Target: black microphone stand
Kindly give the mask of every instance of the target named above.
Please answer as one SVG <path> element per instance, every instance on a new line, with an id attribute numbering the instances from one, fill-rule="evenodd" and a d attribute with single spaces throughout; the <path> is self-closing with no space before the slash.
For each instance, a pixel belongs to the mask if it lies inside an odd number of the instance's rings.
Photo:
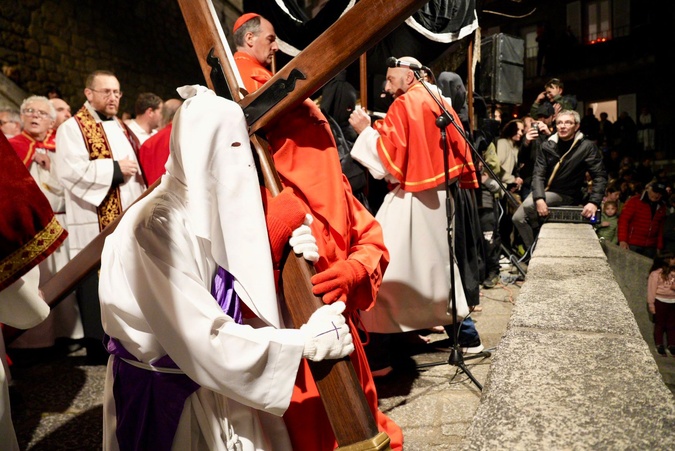
<path id="1" fill-rule="evenodd" d="M 450 279 L 451 286 L 449 295 L 451 302 L 451 309 L 453 324 L 453 345 L 447 363 L 458 368 L 467 375 L 474 384 L 482 391 L 483 387 L 465 365 L 464 360 L 492 356 L 489 350 L 472 356 L 464 357 L 459 346 L 459 325 L 457 315 L 454 268 L 454 257 L 452 233 L 452 225 L 454 213 L 453 202 L 454 196 L 452 189 L 456 190 L 456 186 L 450 184 L 449 175 L 449 153 L 446 130 L 448 125 L 452 124 L 472 151 L 474 156 L 480 161 L 494 179 L 498 181 L 502 190 L 507 194 L 507 199 L 517 206 L 517 202 L 501 181 L 488 166 L 467 137 L 463 129 L 457 124 L 452 115 L 448 112 L 440 98 L 434 94 L 424 81 L 419 71 L 411 68 L 416 78 L 422 85 L 440 108 L 441 114 L 436 118 L 435 125 L 440 129 L 443 146 L 446 200 L 447 237 L 449 249 Z M 435 363 L 420 364 L 417 368 L 424 368 L 443 364 L 447 362 L 433 362 Z"/>

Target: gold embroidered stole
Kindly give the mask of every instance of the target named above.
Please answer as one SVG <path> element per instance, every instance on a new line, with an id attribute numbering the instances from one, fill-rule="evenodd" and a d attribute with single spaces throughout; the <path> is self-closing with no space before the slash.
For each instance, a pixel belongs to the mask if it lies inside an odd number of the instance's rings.
<path id="1" fill-rule="evenodd" d="M 113 157 L 109 142 L 105 133 L 102 122 L 97 123 L 94 118 L 84 105 L 76 114 L 75 118 L 83 136 L 90 160 L 111 158 Z M 101 231 L 122 213 L 121 195 L 119 186 L 110 189 L 103 201 L 97 208 L 99 224 L 99 230 Z"/>
<path id="2" fill-rule="evenodd" d="M 65 239 L 62 235 L 66 232 L 54 216 L 50 221 L 43 229 L 36 233 L 34 237 L 20 248 L 0 261 L 0 265 L 3 269 L 0 272 L 0 286 L 4 284 L 8 286 L 12 277 L 16 278 L 20 272 L 30 265 L 43 260 L 45 254 L 50 254 L 52 250 L 58 248 Z"/>

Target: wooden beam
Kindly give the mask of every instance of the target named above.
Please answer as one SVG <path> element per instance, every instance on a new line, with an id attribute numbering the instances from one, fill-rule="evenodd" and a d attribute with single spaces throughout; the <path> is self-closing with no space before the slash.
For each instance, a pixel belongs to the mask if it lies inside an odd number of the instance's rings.
<path id="1" fill-rule="evenodd" d="M 361 107 L 368 112 L 368 101 L 367 62 L 367 54 L 363 53 L 359 58 L 359 63 L 360 86 L 359 90 Z"/>
<path id="2" fill-rule="evenodd" d="M 273 106 L 266 115 L 250 125 L 253 133 L 281 117 L 281 113 L 310 96 L 341 71 L 397 27 L 428 1 L 425 0 L 361 0 L 283 68 L 266 84 L 271 85 L 280 80 L 287 80 L 292 70 L 299 70 L 307 79 L 297 81 L 292 96 L 286 97 Z M 245 97 L 241 103 L 244 109 L 265 93 L 263 88 Z"/>

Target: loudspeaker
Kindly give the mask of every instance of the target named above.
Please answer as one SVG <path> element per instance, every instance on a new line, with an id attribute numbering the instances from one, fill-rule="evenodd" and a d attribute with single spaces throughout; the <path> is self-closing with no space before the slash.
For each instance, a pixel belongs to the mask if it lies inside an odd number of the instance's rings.
<path id="1" fill-rule="evenodd" d="M 478 85 L 479 93 L 491 103 L 522 104 L 523 85 L 524 57 L 525 52 L 524 41 L 525 40 L 500 33 L 481 39 L 481 56 L 479 70 Z"/>

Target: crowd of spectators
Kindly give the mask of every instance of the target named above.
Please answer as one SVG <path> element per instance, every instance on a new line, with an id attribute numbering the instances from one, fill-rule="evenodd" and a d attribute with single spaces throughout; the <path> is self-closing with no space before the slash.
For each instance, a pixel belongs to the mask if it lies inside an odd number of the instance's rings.
<path id="1" fill-rule="evenodd" d="M 598 236 L 604 240 L 653 258 L 663 250 L 675 250 L 675 197 L 673 180 L 667 166 L 659 165 L 656 160 L 655 119 L 646 105 L 639 111 L 639 117 L 635 121 L 626 110 L 619 113 L 615 122 L 610 121 L 609 113 L 586 107 L 579 123 L 579 130 L 587 141 L 591 141 L 600 151 L 607 176 L 607 183 L 602 201 L 599 206 L 603 215 L 595 227 Z M 532 167 L 537 155 L 537 146 L 531 145 L 544 134 L 544 141 L 557 138 L 556 117 L 563 110 L 577 110 L 578 102 L 575 96 L 563 92 L 564 84 L 560 79 L 554 78 L 547 82 L 543 90 L 534 101 L 528 114 L 500 123 L 500 133 L 503 137 L 515 123 L 522 124 L 522 137 L 514 144 L 518 150 L 516 165 L 503 158 L 499 176 L 506 189 L 512 191 L 520 201 L 524 201 L 531 192 Z M 504 207 L 501 221 L 502 241 L 524 260 L 531 249 L 524 246 L 517 229 L 509 227 L 514 212 Z M 587 171 L 579 204 L 586 205 L 593 190 L 592 175 Z M 521 181 L 518 186 L 508 182 L 512 180 Z"/>

